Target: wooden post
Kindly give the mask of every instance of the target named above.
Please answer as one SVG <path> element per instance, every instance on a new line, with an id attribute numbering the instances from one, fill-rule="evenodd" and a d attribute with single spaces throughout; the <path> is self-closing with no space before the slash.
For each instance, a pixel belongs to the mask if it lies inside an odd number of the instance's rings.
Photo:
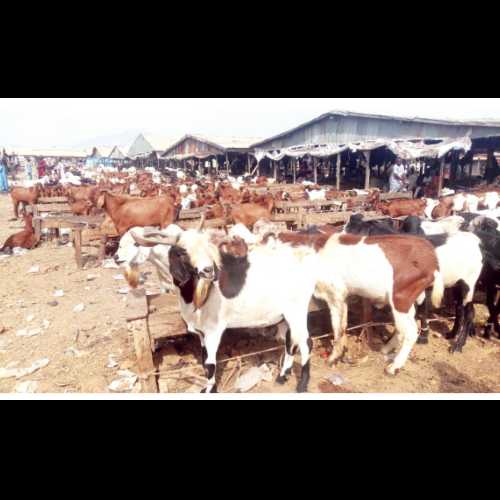
<path id="1" fill-rule="evenodd" d="M 366 158 L 365 177 L 365 185 L 364 189 L 366 190 L 370 189 L 370 179 L 371 171 L 370 167 L 371 151 L 366 151 L 365 154 Z"/>
<path id="2" fill-rule="evenodd" d="M 368 299 L 362 299 L 362 324 L 372 323 L 373 319 L 373 311 L 371 303 Z M 366 335 L 368 346 L 371 346 L 372 342 L 372 327 L 365 327 L 364 330 L 366 333 Z"/>
<path id="3" fill-rule="evenodd" d="M 298 160 L 296 159 L 292 159 L 293 178 L 293 184 L 296 184 L 297 166 Z"/>
<path id="4" fill-rule="evenodd" d="M 439 181 L 438 193 L 438 197 L 441 197 L 442 192 L 444 184 L 444 175 L 445 161 L 445 156 L 443 156 L 441 160 L 440 166 Z"/>
<path id="5" fill-rule="evenodd" d="M 251 168 L 251 163 L 250 154 L 247 154 L 247 173 L 250 174 Z"/>
<path id="6" fill-rule="evenodd" d="M 136 353 L 142 390 L 145 393 L 158 393 L 158 387 L 155 374 L 156 370 L 154 363 L 152 345 L 147 323 L 148 311 L 148 304 L 145 290 L 134 290 L 129 294 L 127 302 L 127 321 L 130 325 L 133 332 L 134 340 L 134 345 Z"/>
<path id="7" fill-rule="evenodd" d="M 226 163 L 227 176 L 231 175 L 230 174 L 230 171 L 229 156 L 227 152 L 226 153 L 225 159 Z"/>
<path id="8" fill-rule="evenodd" d="M 82 256 L 82 228 L 77 228 L 73 231 L 75 231 L 75 238 L 74 242 L 75 248 L 75 257 L 77 266 L 80 271 L 83 267 Z"/>
<path id="9" fill-rule="evenodd" d="M 318 167 L 317 163 L 317 159 L 315 157 L 313 160 L 314 182 L 314 184 L 317 184 L 318 180 L 318 174 L 317 167 Z"/>
<path id="10" fill-rule="evenodd" d="M 98 260 L 99 264 L 103 264 L 101 263 L 105 260 L 106 252 L 106 247 L 108 239 L 107 235 L 102 235 L 100 239 L 100 244 Z"/>
<path id="11" fill-rule="evenodd" d="M 342 157 L 341 159 L 341 154 L 340 152 L 337 156 L 337 172 L 336 185 L 337 191 L 340 191 L 341 185 L 341 171 L 342 173 L 341 165 Z"/>
<path id="12" fill-rule="evenodd" d="M 278 162 L 273 162 L 273 175 L 276 182 L 277 180 L 278 163 Z"/>

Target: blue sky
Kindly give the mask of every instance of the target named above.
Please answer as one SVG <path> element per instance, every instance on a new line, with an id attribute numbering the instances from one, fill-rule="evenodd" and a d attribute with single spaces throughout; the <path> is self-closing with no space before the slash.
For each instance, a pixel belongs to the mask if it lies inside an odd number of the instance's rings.
<path id="1" fill-rule="evenodd" d="M 269 137 L 333 109 L 436 118 L 478 119 L 487 118 L 500 121 L 500 98 L 285 98 L 128 98 L 99 99 L 95 98 L 0 98 L 0 146 L 45 147 L 89 146 L 97 143 L 111 145 L 129 142 L 134 136 L 143 131 L 174 138 L 189 133 L 258 137 Z"/>

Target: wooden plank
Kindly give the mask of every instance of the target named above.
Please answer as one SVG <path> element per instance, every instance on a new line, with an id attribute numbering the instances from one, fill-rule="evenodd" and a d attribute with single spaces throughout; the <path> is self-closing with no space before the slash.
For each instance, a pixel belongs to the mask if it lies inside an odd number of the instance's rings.
<path id="1" fill-rule="evenodd" d="M 45 197 L 39 197 L 37 201 L 40 204 L 62 203 L 68 203 L 68 198 L 66 197 L 51 197 L 53 198 Z"/>
<path id="2" fill-rule="evenodd" d="M 149 311 L 147 299 L 146 294 L 144 289 L 138 289 L 136 290 L 131 290 L 127 298 L 127 304 L 126 319 L 128 322 L 147 318 Z"/>

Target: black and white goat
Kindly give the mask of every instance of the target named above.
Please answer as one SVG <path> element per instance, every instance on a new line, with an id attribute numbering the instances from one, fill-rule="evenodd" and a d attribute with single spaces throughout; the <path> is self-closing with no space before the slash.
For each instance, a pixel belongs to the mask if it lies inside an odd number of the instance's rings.
<path id="1" fill-rule="evenodd" d="M 251 328 L 261 328 L 278 325 L 282 333 L 286 333 L 286 355 L 278 382 L 284 383 L 291 373 L 294 356 L 299 349 L 301 355 L 302 371 L 297 391 L 306 393 L 310 376 L 310 355 L 312 347 L 307 325 L 309 304 L 314 292 L 316 281 L 316 262 L 313 249 L 295 248 L 285 244 L 273 245 L 256 245 L 249 249 L 248 245 L 243 239 L 236 237 L 223 241 L 212 238 L 209 233 L 195 230 L 182 231 L 175 235 L 159 232 L 146 236 L 132 230 L 131 235 L 141 247 L 152 248 L 161 263 L 162 269 L 168 269 L 178 293 L 181 314 L 188 326 L 189 331 L 198 335 L 202 345 L 203 361 L 208 382 L 205 392 L 216 392 L 216 357 L 223 333 L 228 329 Z M 130 260 L 127 276 L 132 286 L 137 283 L 137 267 L 143 257 Z M 141 255 L 142 248 L 136 254 Z"/>

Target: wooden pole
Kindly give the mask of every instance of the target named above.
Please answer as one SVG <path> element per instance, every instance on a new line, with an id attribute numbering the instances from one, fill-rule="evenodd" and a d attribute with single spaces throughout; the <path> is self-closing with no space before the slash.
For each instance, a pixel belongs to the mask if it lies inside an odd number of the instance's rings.
<path id="1" fill-rule="evenodd" d="M 318 180 L 318 174 L 317 167 L 318 167 L 317 163 L 317 159 L 315 157 L 313 160 L 314 182 L 314 184 L 317 184 Z"/>
<path id="2" fill-rule="evenodd" d="M 439 181 L 438 193 L 438 197 L 441 197 L 442 192 L 444 184 L 444 179 L 445 159 L 445 155 L 441 160 L 440 166 Z"/>
<path id="3" fill-rule="evenodd" d="M 278 164 L 277 162 L 273 162 L 273 175 L 276 182 L 277 180 L 277 174 L 278 168 Z"/>
<path id="4" fill-rule="evenodd" d="M 337 156 L 337 170 L 336 187 L 337 191 L 340 191 L 341 185 L 341 171 L 342 173 L 341 166 L 341 162 L 342 160 L 340 152 Z"/>
<path id="5" fill-rule="evenodd" d="M 296 184 L 297 166 L 298 160 L 296 159 L 292 159 L 293 178 L 293 184 Z"/>
<path id="6" fill-rule="evenodd" d="M 229 156 L 227 152 L 226 153 L 226 164 L 227 176 L 231 175 L 230 174 L 230 173 Z"/>
<path id="7" fill-rule="evenodd" d="M 365 154 L 366 158 L 365 177 L 365 185 L 364 189 L 366 190 L 370 189 L 370 179 L 371 171 L 370 167 L 371 151 L 366 151 Z"/>
<path id="8" fill-rule="evenodd" d="M 251 168 L 251 163 L 250 154 L 247 154 L 247 173 L 250 174 Z"/>

